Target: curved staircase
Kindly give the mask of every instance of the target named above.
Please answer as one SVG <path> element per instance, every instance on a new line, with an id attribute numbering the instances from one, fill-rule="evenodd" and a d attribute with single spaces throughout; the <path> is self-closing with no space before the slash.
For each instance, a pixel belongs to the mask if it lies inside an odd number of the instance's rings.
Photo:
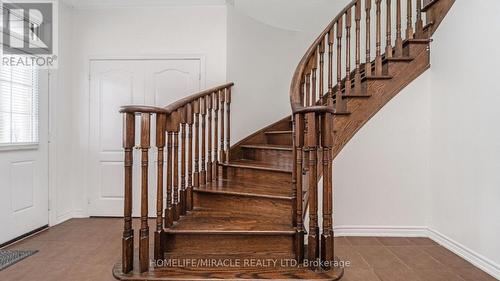
<path id="1" fill-rule="evenodd" d="M 163 108 L 146 106 L 124 106 L 121 111 L 124 116 L 125 189 L 124 223 L 122 261 L 115 266 L 113 273 L 118 280 L 204 280 L 219 279 L 242 280 L 276 279 L 285 280 L 339 280 L 344 270 L 334 254 L 332 211 L 332 161 L 354 134 L 391 99 L 407 85 L 430 67 L 430 49 L 431 37 L 453 4 L 454 0 L 432 0 L 385 1 L 383 14 L 381 0 L 356 0 L 347 5 L 321 34 L 305 54 L 295 72 L 290 92 L 292 116 L 279 121 L 230 146 L 230 112 L 232 83 L 227 84 L 198 93 Z M 149 236 L 148 205 L 148 161 L 153 131 L 157 150 L 157 210 L 153 235 Z M 133 148 L 141 150 L 141 226 L 136 238 L 132 227 L 132 152 Z M 382 13 L 385 17 L 385 54 L 382 54 Z M 140 143 L 136 145 L 136 118 L 138 122 Z M 403 6 L 407 8 L 406 23 L 402 20 Z M 307 214 L 309 218 L 308 228 L 303 225 Z M 320 200 L 318 193 L 322 193 L 324 200 Z M 361 49 L 365 54 L 362 64 Z M 351 37 L 351 27 L 356 31 Z M 317 184 L 323 178 L 322 187 Z M 139 250 L 133 249 L 137 242 Z"/>

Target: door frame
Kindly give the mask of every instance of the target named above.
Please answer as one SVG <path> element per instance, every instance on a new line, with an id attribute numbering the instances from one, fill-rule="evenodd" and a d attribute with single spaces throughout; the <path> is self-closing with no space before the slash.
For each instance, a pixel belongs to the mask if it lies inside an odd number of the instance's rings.
<path id="1" fill-rule="evenodd" d="M 112 61 L 114 60 L 119 61 L 136 60 L 140 61 L 149 60 L 200 60 L 200 88 L 205 88 L 206 84 L 206 56 L 203 54 L 151 54 L 125 55 L 103 54 L 101 55 L 91 55 L 86 58 L 85 73 L 88 78 L 86 85 L 87 89 L 85 91 L 86 95 L 85 104 L 81 105 L 85 107 L 84 111 L 88 120 L 90 121 L 91 80 L 91 63 L 94 61 Z M 74 217 L 89 217 L 89 206 L 90 200 L 89 196 L 91 187 L 89 184 L 90 170 L 91 172 L 90 165 L 89 156 L 91 136 L 90 135 L 90 123 L 84 128 L 84 132 L 87 138 L 84 149 L 86 153 L 83 154 L 84 168 L 83 174 L 84 197 L 86 201 L 83 210 L 74 210 Z"/>

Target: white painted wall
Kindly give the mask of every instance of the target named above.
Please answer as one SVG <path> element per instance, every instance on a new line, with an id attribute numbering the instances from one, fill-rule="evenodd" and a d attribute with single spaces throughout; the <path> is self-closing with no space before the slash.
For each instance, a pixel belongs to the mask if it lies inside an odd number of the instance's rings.
<path id="1" fill-rule="evenodd" d="M 74 217 L 87 216 L 88 171 L 86 165 L 87 161 L 89 120 L 89 58 L 132 58 L 181 56 L 190 55 L 203 56 L 205 64 L 203 70 L 205 79 L 202 83 L 202 87 L 211 87 L 226 81 L 226 7 L 222 5 L 198 6 L 160 6 L 111 8 L 103 7 L 92 7 L 68 9 L 68 26 L 63 27 L 61 33 L 69 36 L 61 40 L 63 45 L 61 64 L 54 87 L 54 97 L 61 99 L 54 102 L 54 115 L 60 120 L 53 120 L 55 148 L 53 155 L 54 159 L 53 186 L 55 203 L 54 224 L 64 219 L 70 208 Z"/>
<path id="2" fill-rule="evenodd" d="M 412 233 L 417 234 L 428 225 L 430 210 L 428 202 L 429 170 L 429 124 L 430 120 L 429 87 L 430 77 L 428 71 L 407 87 L 377 113 L 349 142 L 334 161 L 334 198 L 335 226 L 339 235 L 353 233 L 360 229 L 371 230 L 379 234 L 406 235 Z"/>
<path id="3" fill-rule="evenodd" d="M 500 243 L 498 239 L 500 232 L 500 132 L 499 128 L 500 118 L 500 94 L 499 75 L 500 55 L 498 51 L 500 40 L 499 25 L 500 2 L 495 0 L 482 1 L 457 1 L 434 37 L 435 41 L 432 51 L 431 86 L 431 163 L 430 206 L 432 211 L 431 228 L 468 249 L 480 259 L 484 257 L 483 266 L 490 265 L 490 272 L 496 267 L 496 276 L 500 279 Z"/>

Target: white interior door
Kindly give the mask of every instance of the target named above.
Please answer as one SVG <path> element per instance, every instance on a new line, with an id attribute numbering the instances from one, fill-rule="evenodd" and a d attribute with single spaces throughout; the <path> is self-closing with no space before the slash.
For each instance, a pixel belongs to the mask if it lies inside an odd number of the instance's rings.
<path id="1" fill-rule="evenodd" d="M 11 83 L 7 82 L 9 78 L 6 74 L 7 68 L 0 68 L 2 75 L 0 91 L 0 128 L 1 134 L 0 157 L 0 244 L 1 244 L 48 224 L 48 75 L 47 70 L 39 71 L 31 77 L 27 72 L 32 73 L 30 69 L 21 70 L 12 68 Z M 12 144 L 6 144 L 8 139 L 12 142 L 19 142 Z M 31 94 L 33 89 L 37 94 Z M 38 106 L 36 103 L 38 94 Z M 34 110 L 30 113 L 30 107 Z M 28 79 L 32 79 L 33 83 Z"/>
<path id="2" fill-rule="evenodd" d="M 138 105 L 148 105 L 165 106 L 200 89 L 201 73 L 201 61 L 197 59 L 162 59 L 158 60 L 92 60 L 90 68 L 90 101 L 89 172 L 90 179 L 89 194 L 89 215 L 94 216 L 123 216 L 123 158 L 122 137 L 123 117 L 118 111 L 120 106 L 133 104 Z M 153 128 L 154 118 L 151 123 L 152 132 L 151 137 L 149 189 L 149 216 L 155 216 L 156 176 L 155 172 L 157 151 L 154 147 L 155 136 Z M 133 209 L 133 215 L 138 217 L 140 208 L 140 177 L 139 168 L 140 152 L 135 150 L 134 155 Z M 136 144 L 139 144 L 139 119 L 136 123 Z"/>

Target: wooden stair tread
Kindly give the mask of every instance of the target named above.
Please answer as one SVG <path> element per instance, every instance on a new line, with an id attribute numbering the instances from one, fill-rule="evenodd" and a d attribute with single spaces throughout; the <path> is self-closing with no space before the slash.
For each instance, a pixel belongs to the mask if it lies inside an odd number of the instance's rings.
<path id="1" fill-rule="evenodd" d="M 246 159 L 239 159 L 237 160 L 232 160 L 228 163 L 223 163 L 219 165 L 228 167 L 253 169 L 270 171 L 292 173 L 292 163 L 283 163 L 263 162 Z"/>
<path id="2" fill-rule="evenodd" d="M 418 39 L 414 38 L 412 39 L 405 39 L 403 42 L 403 44 L 411 43 L 418 44 L 427 44 L 433 41 L 432 39 L 428 39 L 424 38 L 425 39 Z"/>
<path id="3" fill-rule="evenodd" d="M 293 131 L 289 130 L 285 130 L 283 131 L 268 131 L 264 133 L 266 134 L 292 134 Z"/>
<path id="4" fill-rule="evenodd" d="M 291 199 L 290 194 L 290 187 L 281 188 L 274 186 L 269 186 L 257 184 L 253 182 L 246 182 L 220 179 L 220 180 L 208 183 L 204 186 L 201 186 L 194 189 L 195 192 L 216 193 L 248 196 L 265 197 L 280 199 Z"/>
<path id="5" fill-rule="evenodd" d="M 393 76 L 387 75 L 369 75 L 371 76 L 366 76 L 365 79 L 370 80 L 389 80 L 393 78 Z"/>
<path id="6" fill-rule="evenodd" d="M 410 62 L 414 60 L 414 58 L 410 57 L 406 57 L 402 56 L 404 57 L 397 57 L 385 58 L 386 61 L 395 62 Z"/>
<path id="7" fill-rule="evenodd" d="M 249 214 L 207 210 L 194 210 L 193 212 L 181 218 L 178 222 L 168 229 L 164 230 L 168 233 L 194 233 L 217 234 L 232 234 L 277 235 L 292 235 L 295 233 L 294 228 L 290 225 L 285 225 L 276 223 L 275 218 L 257 214 L 253 215 Z"/>
<path id="8" fill-rule="evenodd" d="M 259 267 L 255 266 L 239 267 L 214 267 L 210 268 L 190 267 L 164 267 L 152 268 L 148 271 L 144 273 L 140 273 L 138 263 L 130 274 L 123 274 L 121 270 L 122 265 L 119 261 L 113 268 L 113 276 L 119 280 L 130 281 L 154 281 L 163 280 L 167 281 L 174 280 L 212 280 L 214 281 L 223 279 L 236 281 L 239 280 L 263 280 L 267 279 L 284 280 L 325 280 L 323 281 L 338 280 L 343 274 L 343 269 L 336 269 L 328 271 L 320 272 L 313 271 L 308 268 L 302 267 L 271 267 L 265 266 Z"/>
<path id="9" fill-rule="evenodd" d="M 242 148 L 259 149 L 273 150 L 292 151 L 292 146 L 282 145 L 264 144 L 247 144 L 245 145 L 241 145 Z"/>

